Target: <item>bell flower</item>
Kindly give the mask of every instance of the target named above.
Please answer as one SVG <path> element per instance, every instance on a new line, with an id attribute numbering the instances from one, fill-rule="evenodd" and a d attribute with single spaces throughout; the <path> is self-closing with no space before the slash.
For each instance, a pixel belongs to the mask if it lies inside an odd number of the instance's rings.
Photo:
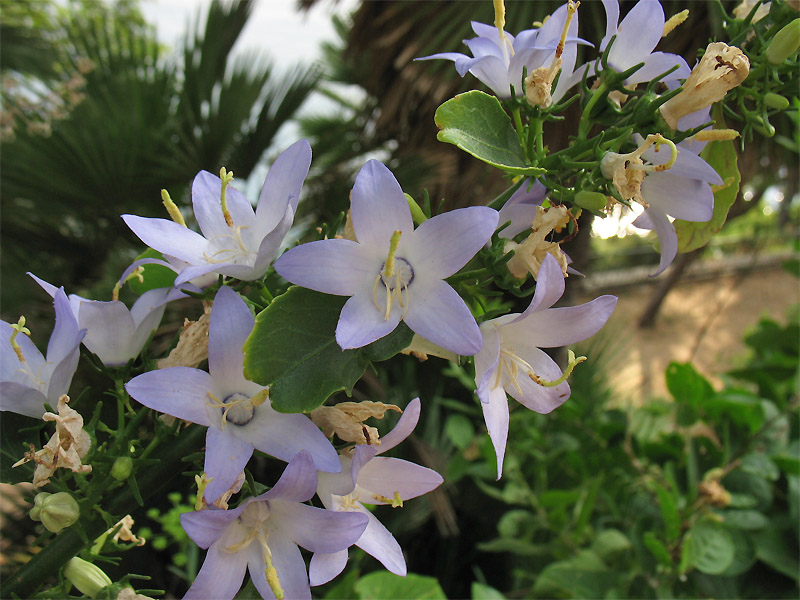
<path id="1" fill-rule="evenodd" d="M 183 292 L 170 288 L 160 288 L 147 291 L 138 298 L 130 310 L 123 302 L 117 300 L 105 301 L 90 300 L 73 294 L 69 294 L 69 306 L 80 327 L 85 328 L 87 332 L 83 342 L 87 349 L 96 354 L 103 364 L 110 367 L 121 366 L 139 355 L 148 340 L 160 323 L 167 303 L 173 300 L 186 296 Z M 47 293 L 54 297 L 58 291 L 56 287 L 33 275 L 29 274 Z"/>
<path id="2" fill-rule="evenodd" d="M 343 514 L 302 504 L 313 496 L 317 483 L 314 461 L 309 453 L 301 451 L 290 461 L 278 482 L 266 493 L 249 499 L 233 510 L 211 509 L 181 514 L 181 523 L 190 538 L 200 547 L 208 550 L 202 567 L 184 599 L 230 600 L 239 592 L 247 569 L 256 588 L 263 598 L 311 599 L 306 567 L 298 546 L 317 552 L 337 552 L 353 544 L 365 529 L 367 520 L 362 514 Z"/>
<path id="3" fill-rule="evenodd" d="M 530 228 L 538 213 L 538 207 L 541 206 L 547 194 L 547 188 L 537 179 L 531 184 L 527 178 L 518 190 L 514 192 L 499 211 L 498 223 L 501 228 L 505 223 L 509 224 L 498 232 L 499 237 L 506 239 L 512 239 L 518 234 Z"/>
<path id="4" fill-rule="evenodd" d="M 578 361 L 571 360 L 569 369 L 565 375 L 560 368 L 541 348 L 553 348 L 575 343 L 594 335 L 607 321 L 616 304 L 616 297 L 605 295 L 581 306 L 550 308 L 564 293 L 565 285 L 560 266 L 552 256 L 547 255 L 541 266 L 534 295 L 528 308 L 522 314 L 510 314 L 481 323 L 480 329 L 483 336 L 483 347 L 475 357 L 475 366 L 477 390 L 489 434 L 496 452 L 498 480 L 501 476 L 509 424 L 508 394 L 528 409 L 541 413 L 549 413 L 569 398 L 571 389 L 565 380 L 571 369 Z"/>
<path id="5" fill-rule="evenodd" d="M 472 355 L 480 349 L 480 334 L 474 318 L 465 303 L 450 285 L 443 280 L 460 270 L 489 239 L 497 224 L 498 213 L 489 207 L 468 207 L 441 214 L 425 221 L 415 230 L 407 201 L 399 184 L 387 167 L 376 160 L 371 160 L 359 171 L 351 196 L 351 215 L 357 241 L 345 239 L 329 239 L 303 244 L 289 250 L 274 263 L 275 270 L 290 282 L 328 294 L 350 296 L 343 308 L 336 329 L 336 341 L 344 349 L 362 347 L 392 332 L 402 319 L 415 332 L 439 346 L 461 355 Z"/>
<path id="6" fill-rule="evenodd" d="M 664 34 L 665 20 L 663 8 L 658 0 L 640 0 L 619 23 L 619 0 L 603 0 L 607 21 L 606 33 L 600 45 L 601 52 L 605 51 L 613 36 L 617 36 L 608 54 L 608 65 L 618 72 L 622 72 L 640 63 L 645 64 L 624 81 L 626 85 L 634 85 L 638 83 L 650 81 L 677 65 L 677 69 L 664 78 L 664 82 L 687 78 L 691 71 L 685 60 L 676 54 L 653 51 Z"/>
<path id="7" fill-rule="evenodd" d="M 209 372 L 187 367 L 172 367 L 143 373 L 125 384 L 126 390 L 134 399 L 148 407 L 184 420 L 208 427 L 204 471 L 211 480 L 204 492 L 206 502 L 211 505 L 233 487 L 253 453 L 254 448 L 285 461 L 289 460 L 302 449 L 308 450 L 320 470 L 338 471 L 340 467 L 335 450 L 319 429 L 304 414 L 282 414 L 271 408 L 267 388 L 247 380 L 243 374 L 243 345 L 254 327 L 254 319 L 247 306 L 235 291 L 223 285 L 217 293 L 211 312 L 209 328 Z"/>
<path id="8" fill-rule="evenodd" d="M 410 435 L 418 422 L 420 411 L 420 401 L 416 397 L 407 407 L 393 430 L 381 439 L 379 445 L 360 444 L 339 456 L 342 466 L 341 472 L 336 474 L 320 473 L 317 486 L 317 494 L 326 508 L 340 512 L 360 513 L 368 517 L 368 524 L 362 535 L 355 544 L 377 559 L 391 572 L 403 576 L 407 575 L 406 565 L 401 548 L 393 536 L 363 504 L 399 507 L 406 501 L 431 491 L 442 483 L 442 477 L 433 470 L 399 459 L 376 456 L 393 448 Z M 348 559 L 347 548 L 334 553 L 315 553 L 312 558 L 309 571 L 312 586 L 323 584 L 337 576 L 344 568 Z"/>
<path id="9" fill-rule="evenodd" d="M 67 393 L 79 359 L 79 347 L 87 331 L 80 328 L 78 321 L 72 312 L 63 287 L 54 291 L 55 323 L 48 345 L 45 358 L 27 335 L 23 317 L 15 326 L 0 320 L 0 411 L 9 411 L 35 418 L 41 418 L 45 412 L 45 402 L 55 407 L 59 398 Z"/>
<path id="10" fill-rule="evenodd" d="M 183 260 L 186 265 L 175 280 L 176 286 L 212 273 L 249 281 L 261 278 L 277 255 L 284 237 L 292 223 L 297 206 L 302 185 L 310 166 L 312 149 L 305 139 L 292 145 L 276 159 L 266 178 L 255 211 L 244 195 L 229 184 L 233 174 L 221 170 L 222 179 L 202 170 L 196 177 L 192 186 L 192 198 L 194 214 L 203 235 L 197 233 L 180 224 L 170 220 L 126 215 L 122 217 L 131 230 L 147 245 L 170 258 L 169 262 L 176 268 Z"/>
<path id="11" fill-rule="evenodd" d="M 472 21 L 472 28 L 478 37 L 463 40 L 473 57 L 452 51 L 415 59 L 422 60 L 444 59 L 454 61 L 458 74 L 463 77 L 468 71 L 490 88 L 501 99 L 509 98 L 513 87 L 518 97 L 524 95 L 523 68 L 529 73 L 551 64 L 567 21 L 567 4 L 555 11 L 540 28 L 525 30 L 515 36 L 495 26 Z M 573 71 L 577 53 L 577 43 L 581 41 L 577 37 L 578 20 L 576 14 L 569 26 L 561 66 L 561 76 L 552 97 L 553 102 L 559 100 L 566 91 L 580 80 L 582 71 Z"/>

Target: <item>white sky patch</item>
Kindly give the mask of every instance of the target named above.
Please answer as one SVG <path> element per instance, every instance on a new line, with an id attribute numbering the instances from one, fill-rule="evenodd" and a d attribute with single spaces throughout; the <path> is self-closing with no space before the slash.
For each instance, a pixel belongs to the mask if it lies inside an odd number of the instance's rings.
<path id="1" fill-rule="evenodd" d="M 647 235 L 650 231 L 634 227 L 632 224 L 644 209 L 640 204 L 632 203 L 632 210 L 618 203 L 614 205 L 612 213 L 602 219 L 595 218 L 592 223 L 592 234 L 603 239 L 607 239 L 613 237 L 624 237 L 627 235 L 636 235 L 643 236 Z"/>

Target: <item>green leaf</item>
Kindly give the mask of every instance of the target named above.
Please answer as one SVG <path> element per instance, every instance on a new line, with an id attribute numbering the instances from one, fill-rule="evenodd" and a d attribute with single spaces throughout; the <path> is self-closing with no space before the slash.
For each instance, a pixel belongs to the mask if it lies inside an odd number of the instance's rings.
<path id="1" fill-rule="evenodd" d="M 617 529 L 605 529 L 597 533 L 593 542 L 591 548 L 599 557 L 604 559 L 614 556 L 631 548 L 632 544 L 626 535 Z"/>
<path id="2" fill-rule="evenodd" d="M 691 529 L 691 542 L 693 546 L 693 566 L 703 573 L 714 575 L 718 575 L 726 571 L 734 561 L 735 549 L 733 540 L 728 530 L 720 524 L 709 519 L 702 519 L 697 521 Z"/>
<path id="3" fill-rule="evenodd" d="M 474 428 L 469 418 L 461 414 L 451 414 L 447 419 L 445 423 L 445 433 L 450 440 L 459 450 L 463 450 L 471 444 L 475 434 Z"/>
<path id="4" fill-rule="evenodd" d="M 728 577 L 739 575 L 749 570 L 756 560 L 755 547 L 747 535 L 742 531 L 735 529 L 728 529 L 728 532 L 733 542 L 734 550 L 734 557 L 730 565 L 721 575 Z"/>
<path id="5" fill-rule="evenodd" d="M 533 588 L 536 595 L 550 597 L 554 596 L 561 597 L 565 596 L 577 598 L 602 598 L 607 590 L 615 583 L 617 577 L 592 551 L 582 551 L 575 557 L 570 559 L 552 563 L 545 567 L 536 580 Z"/>
<path id="6" fill-rule="evenodd" d="M 656 484 L 656 490 L 666 535 L 666 540 L 671 543 L 677 540 L 680 534 L 681 520 L 674 495 L 664 487 Z"/>
<path id="7" fill-rule="evenodd" d="M 484 552 L 491 552 L 495 553 L 502 552 L 507 552 L 523 556 L 544 556 L 552 554 L 552 546 L 549 544 L 534 544 L 523 540 L 497 538 L 488 542 L 483 542 L 476 544 L 476 548 Z"/>
<path id="8" fill-rule="evenodd" d="M 768 526 L 770 522 L 768 518 L 762 513 L 756 510 L 736 509 L 728 509 L 718 513 L 723 519 L 724 524 L 733 528 L 745 530 L 753 530 L 762 529 Z"/>
<path id="9" fill-rule="evenodd" d="M 146 264 L 142 266 L 142 282 L 137 278 L 133 278 L 127 282 L 128 287 L 138 295 L 141 295 L 150 290 L 159 288 L 172 287 L 176 276 L 176 272 L 164 266 L 156 264 Z M 136 260 L 147 258 L 154 258 L 163 260 L 163 255 L 155 250 L 149 249 L 137 256 Z"/>
<path id="10" fill-rule="evenodd" d="M 748 454 L 743 457 L 741 467 L 742 471 L 758 475 L 770 481 L 777 481 L 780 476 L 780 472 L 778 468 L 771 459 L 765 454 L 758 452 Z"/>
<path id="11" fill-rule="evenodd" d="M 774 527 L 751 533 L 755 545 L 757 558 L 772 568 L 800 583 L 800 573 L 798 557 L 798 550 L 796 544 L 791 542 L 792 536 L 788 530 L 780 530 Z"/>
<path id="12" fill-rule="evenodd" d="M 703 403 L 714 395 L 714 390 L 708 381 L 693 368 L 692 364 L 672 362 L 668 366 L 666 372 L 666 382 L 668 390 L 678 403 L 686 404 L 696 410 L 701 407 Z"/>
<path id="13" fill-rule="evenodd" d="M 371 359 L 381 360 L 392 356 L 408 345 L 412 332 L 405 326 L 399 327 L 390 335 L 364 348 L 343 351 L 335 341 L 335 329 L 346 298 L 323 294 L 294 285 L 256 316 L 254 329 L 244 346 L 244 371 L 247 378 L 261 385 L 269 385 L 272 407 L 281 412 L 308 412 L 320 405 L 333 393 L 344 390 L 348 393 L 363 374 Z"/>
<path id="14" fill-rule="evenodd" d="M 712 186 L 714 193 L 714 207 L 711 219 L 706 222 L 694 222 L 675 220 L 673 224 L 678 238 L 678 251 L 682 253 L 688 252 L 706 245 L 710 240 L 723 226 L 726 220 L 728 212 L 738 194 L 741 178 L 737 164 L 737 155 L 733 141 L 718 141 L 708 143 L 700 155 L 717 171 L 723 181 L 722 186 Z M 721 117 L 717 122 L 721 124 Z"/>
<path id="15" fill-rule="evenodd" d="M 643 537 L 644 544 L 653 555 L 657 559 L 659 563 L 668 568 L 671 568 L 673 563 L 672 558 L 667 548 L 661 540 L 660 541 L 653 531 L 646 531 Z"/>
<path id="16" fill-rule="evenodd" d="M 371 573 L 361 578 L 355 586 L 359 600 L 403 600 L 407 599 L 434 600 L 446 600 L 446 596 L 436 579 L 432 577 L 418 575 L 410 573 L 404 578 L 388 572 L 380 571 Z"/>
<path id="17" fill-rule="evenodd" d="M 510 173 L 528 175 L 539 175 L 545 173 L 545 169 L 530 166 L 526 160 L 524 151 L 510 119 L 497 98 L 480 91 L 475 90 L 458 95 L 439 106 L 434 116 L 435 123 L 441 130 L 436 137 L 441 141 L 453 144 L 482 161 Z"/>
<path id="18" fill-rule="evenodd" d="M 505 596 L 497 590 L 487 585 L 476 582 L 471 583 L 471 594 L 472 600 L 505 600 Z"/>

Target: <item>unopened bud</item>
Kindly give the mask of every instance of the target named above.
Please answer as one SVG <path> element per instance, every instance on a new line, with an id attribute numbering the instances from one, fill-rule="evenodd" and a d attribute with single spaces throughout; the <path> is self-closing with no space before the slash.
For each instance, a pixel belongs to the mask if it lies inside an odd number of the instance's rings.
<path id="1" fill-rule="evenodd" d="M 600 212 L 607 206 L 607 198 L 603 193 L 586 190 L 579 190 L 574 197 L 574 204 L 579 207 L 594 212 Z"/>
<path id="2" fill-rule="evenodd" d="M 118 481 L 124 481 L 131 475 L 133 468 L 133 462 L 131 458 L 123 456 L 124 457 L 118 457 L 114 462 L 111 471 L 111 476 Z"/>
<path id="3" fill-rule="evenodd" d="M 770 63 L 777 65 L 782 63 L 796 52 L 800 46 L 800 18 L 798 18 L 788 24 L 775 34 L 765 52 L 765 56 Z"/>
<path id="4" fill-rule="evenodd" d="M 66 563 L 63 572 L 64 576 L 83 594 L 93 598 L 105 587 L 112 585 L 111 579 L 97 566 L 78 557 L 74 557 Z"/>
<path id="5" fill-rule="evenodd" d="M 58 533 L 63 529 L 72 525 L 77 521 L 80 515 L 80 509 L 74 498 L 66 492 L 60 492 L 53 494 L 41 492 L 34 499 L 34 506 L 28 515 L 35 521 L 40 521 L 49 532 Z"/>
<path id="6" fill-rule="evenodd" d="M 772 92 L 766 93 L 763 100 L 765 105 L 770 108 L 777 110 L 784 110 L 788 108 L 790 104 L 789 100 L 783 96 Z"/>

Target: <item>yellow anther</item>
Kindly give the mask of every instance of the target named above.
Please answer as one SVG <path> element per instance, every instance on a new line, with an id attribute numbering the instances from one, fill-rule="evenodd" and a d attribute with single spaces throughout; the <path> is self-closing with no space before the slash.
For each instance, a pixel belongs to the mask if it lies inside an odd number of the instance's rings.
<path id="1" fill-rule="evenodd" d="M 161 193 L 162 202 L 171 218 L 175 222 L 185 227 L 186 227 L 185 221 L 178 207 L 172 200 L 167 190 L 162 188 Z"/>
<path id="2" fill-rule="evenodd" d="M 19 333 L 23 333 L 25 335 L 30 336 L 30 330 L 25 327 L 26 319 L 24 316 L 20 316 L 18 323 L 10 325 L 13 331 L 10 337 L 10 343 L 16 354 L 19 361 L 22 362 L 27 362 L 18 343 L 15 338 Z"/>
<path id="3" fill-rule="evenodd" d="M 665 24 L 663 33 L 661 37 L 666 37 L 670 33 L 687 19 L 689 15 L 689 9 L 684 9 L 684 10 L 674 15 L 667 20 Z"/>
<path id="4" fill-rule="evenodd" d="M 394 498 L 392 504 L 392 508 L 402 507 L 403 505 L 403 501 L 400 495 L 399 491 L 395 491 L 394 496 Z"/>
<path id="5" fill-rule="evenodd" d="M 372 494 L 373 499 L 379 502 L 391 505 L 392 508 L 403 507 L 403 501 L 398 491 L 395 491 L 393 497 L 389 497 L 378 494 Z"/>
<path id="6" fill-rule="evenodd" d="M 140 265 L 135 269 L 122 281 L 116 283 L 112 291 L 112 301 L 119 301 L 119 293 L 123 285 L 133 279 L 137 279 L 140 284 L 144 282 L 143 275 L 144 271 L 144 267 Z"/>
<path id="7" fill-rule="evenodd" d="M 710 129 L 701 131 L 690 138 L 698 142 L 721 141 L 729 141 L 739 137 L 739 132 L 731 129 Z"/>
<path id="8" fill-rule="evenodd" d="M 226 223 L 229 227 L 233 227 L 233 220 L 227 207 L 226 192 L 227 185 L 233 180 L 233 171 L 227 171 L 223 166 L 220 170 L 221 190 L 220 198 L 222 211 Z"/>

